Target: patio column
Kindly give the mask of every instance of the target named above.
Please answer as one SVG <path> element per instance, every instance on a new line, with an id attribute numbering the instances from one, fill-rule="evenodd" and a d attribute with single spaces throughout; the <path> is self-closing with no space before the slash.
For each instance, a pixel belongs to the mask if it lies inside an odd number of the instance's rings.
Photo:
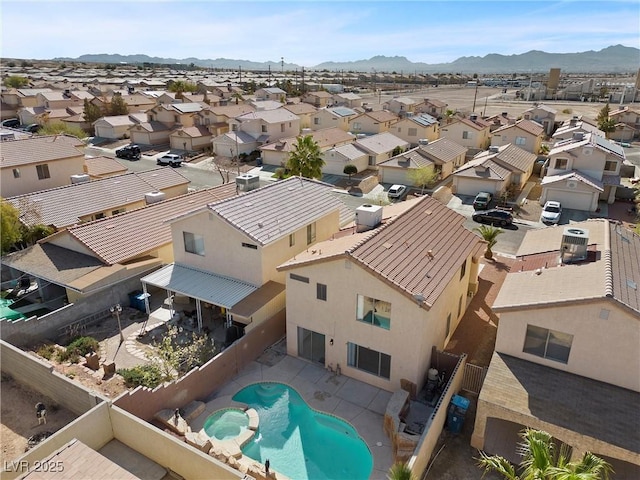
<path id="1" fill-rule="evenodd" d="M 200 333 L 202 330 L 202 316 L 201 303 L 200 299 L 196 299 L 197 321 L 198 321 L 198 332 Z"/>
<path id="2" fill-rule="evenodd" d="M 145 305 L 146 314 L 149 315 L 150 315 L 150 311 L 149 296 L 147 292 L 147 284 L 143 282 L 142 284 L 143 288 L 144 299 Z"/>
<path id="3" fill-rule="evenodd" d="M 172 292 L 169 290 L 167 290 L 167 299 L 169 303 L 170 319 L 173 319 L 174 313 L 173 305 Z"/>

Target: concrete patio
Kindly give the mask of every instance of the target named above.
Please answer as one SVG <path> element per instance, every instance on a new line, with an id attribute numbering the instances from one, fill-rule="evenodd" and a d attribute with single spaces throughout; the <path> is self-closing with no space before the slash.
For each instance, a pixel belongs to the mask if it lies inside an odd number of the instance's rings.
<path id="1" fill-rule="evenodd" d="M 205 411 L 189 423 L 192 430 L 197 431 L 202 428 L 207 417 L 215 411 L 233 405 L 232 397 L 241 389 L 256 382 L 269 381 L 284 383 L 296 389 L 309 406 L 317 410 L 338 416 L 351 423 L 368 445 L 373 457 L 374 465 L 370 478 L 376 480 L 386 480 L 388 471 L 392 464 L 391 440 L 383 433 L 383 418 L 391 393 L 353 379 L 330 372 L 321 366 L 287 355 L 283 340 L 248 366 L 222 388 L 215 392 L 207 399 Z"/>

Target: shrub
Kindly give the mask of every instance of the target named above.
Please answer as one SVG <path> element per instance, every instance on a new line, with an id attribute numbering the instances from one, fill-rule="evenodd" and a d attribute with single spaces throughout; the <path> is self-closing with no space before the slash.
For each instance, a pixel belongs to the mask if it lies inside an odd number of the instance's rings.
<path id="1" fill-rule="evenodd" d="M 162 383 L 163 379 L 159 366 L 155 364 L 146 364 L 127 369 L 121 369 L 117 370 L 117 373 L 122 376 L 127 387 L 133 387 L 142 386 L 150 388 L 154 388 Z"/>
<path id="2" fill-rule="evenodd" d="M 275 171 L 274 176 L 279 180 L 286 178 L 286 172 L 285 168 L 279 167 L 275 169 Z"/>
<path id="3" fill-rule="evenodd" d="M 83 357 L 89 353 L 97 352 L 99 348 L 99 343 L 94 337 L 78 337 L 71 342 L 63 351 L 59 351 L 57 355 L 58 362 L 66 362 L 77 363 L 81 357 Z"/>
<path id="4" fill-rule="evenodd" d="M 571 114 L 572 112 L 573 111 L 569 108 L 566 108 L 562 110 L 562 113 L 567 114 Z"/>
<path id="5" fill-rule="evenodd" d="M 56 354 L 57 350 L 54 344 L 44 344 L 38 348 L 36 352 L 39 356 L 44 358 L 48 360 L 51 360 Z"/>

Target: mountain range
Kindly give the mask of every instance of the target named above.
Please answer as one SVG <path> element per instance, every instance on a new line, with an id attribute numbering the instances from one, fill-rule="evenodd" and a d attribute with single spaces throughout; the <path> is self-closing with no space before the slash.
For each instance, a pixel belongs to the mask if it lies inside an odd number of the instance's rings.
<path id="1" fill-rule="evenodd" d="M 435 64 L 413 62 L 402 56 L 375 56 L 369 59 L 345 62 L 325 62 L 306 69 L 317 70 L 367 72 L 404 72 L 408 74 L 419 73 L 474 73 L 483 74 L 494 73 L 545 72 L 552 68 L 561 68 L 564 73 L 635 73 L 640 66 L 640 49 L 621 45 L 615 45 L 596 51 L 589 51 L 574 53 L 551 53 L 535 50 L 521 54 L 503 55 L 494 53 L 483 56 L 461 57 L 452 62 Z M 275 71 L 301 69 L 300 65 L 272 61 L 260 62 L 222 58 L 212 59 L 200 59 L 192 57 L 182 59 L 153 57 L 141 54 L 131 55 L 107 54 L 89 54 L 74 58 L 55 58 L 56 61 L 70 61 L 92 63 L 113 63 L 141 64 L 145 63 L 194 65 L 202 67 L 226 69 L 263 70 L 271 69 Z"/>

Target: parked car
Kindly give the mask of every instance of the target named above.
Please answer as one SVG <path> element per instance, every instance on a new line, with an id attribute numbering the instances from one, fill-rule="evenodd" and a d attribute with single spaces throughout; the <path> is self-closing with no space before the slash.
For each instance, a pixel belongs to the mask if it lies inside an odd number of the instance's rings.
<path id="1" fill-rule="evenodd" d="M 19 126 L 20 124 L 20 120 L 16 118 L 10 118 L 2 121 L 1 125 L 3 126 L 1 127 L 15 128 Z"/>
<path id="2" fill-rule="evenodd" d="M 165 154 L 157 159 L 157 165 L 168 165 L 172 167 L 177 167 L 181 166 L 182 161 L 183 161 L 181 156 L 176 154 Z"/>
<path id="3" fill-rule="evenodd" d="M 29 133 L 36 133 L 41 129 L 41 125 L 37 124 L 31 124 L 21 127 L 22 130 Z"/>
<path id="4" fill-rule="evenodd" d="M 116 157 L 125 159 L 134 160 L 139 160 L 141 157 L 141 151 L 138 145 L 130 144 L 116 150 Z"/>
<path id="5" fill-rule="evenodd" d="M 479 192 L 476 196 L 473 202 L 473 206 L 474 210 L 487 210 L 493 197 L 491 193 L 487 192 Z"/>
<path id="6" fill-rule="evenodd" d="M 498 209 L 491 209 L 487 210 L 476 211 L 472 216 L 472 219 L 477 222 L 482 223 L 488 223 L 494 225 L 506 226 L 513 224 L 513 217 L 512 213 L 506 210 Z"/>
<path id="7" fill-rule="evenodd" d="M 540 221 L 544 223 L 558 224 L 562 212 L 562 208 L 560 202 L 556 201 L 546 201 L 541 213 Z"/>
<path id="8" fill-rule="evenodd" d="M 404 185 L 394 184 L 389 188 L 388 193 L 388 197 L 394 199 L 399 199 L 403 196 L 406 191 L 406 186 Z"/>

